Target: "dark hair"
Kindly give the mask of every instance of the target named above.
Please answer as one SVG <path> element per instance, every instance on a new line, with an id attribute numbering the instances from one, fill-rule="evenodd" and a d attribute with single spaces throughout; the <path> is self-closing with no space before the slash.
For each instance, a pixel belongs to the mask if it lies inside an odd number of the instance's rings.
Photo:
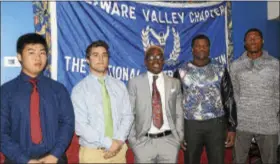
<path id="1" fill-rule="evenodd" d="M 98 40 L 93 42 L 87 47 L 86 52 L 86 58 L 89 58 L 90 52 L 92 48 L 100 47 L 104 47 L 106 50 L 109 56 L 109 48 L 108 44 L 104 41 L 102 40 Z"/>
<path id="2" fill-rule="evenodd" d="M 18 54 L 22 54 L 22 52 L 24 48 L 27 44 L 42 44 L 44 47 L 46 52 L 48 52 L 47 42 L 46 41 L 44 37 L 36 33 L 29 33 L 25 34 L 19 37 L 17 41 L 17 52 Z"/>
<path id="3" fill-rule="evenodd" d="M 245 33 L 244 38 L 244 43 L 246 39 L 246 36 L 249 34 L 247 33 L 254 32 L 258 32 L 261 38 L 262 39 L 263 39 L 263 35 L 261 31 L 259 29 L 255 28 L 252 28 L 250 29 Z"/>
<path id="4" fill-rule="evenodd" d="M 207 36 L 203 34 L 198 34 L 200 35 L 196 35 L 192 40 L 192 44 L 191 42 L 192 49 L 196 40 L 201 39 L 207 40 L 209 48 L 210 46 L 210 40 Z"/>

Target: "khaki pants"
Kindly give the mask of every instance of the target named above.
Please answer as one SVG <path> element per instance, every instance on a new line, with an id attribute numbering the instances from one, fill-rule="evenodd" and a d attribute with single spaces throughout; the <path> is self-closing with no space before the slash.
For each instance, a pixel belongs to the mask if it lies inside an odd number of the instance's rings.
<path id="1" fill-rule="evenodd" d="M 94 148 L 82 147 L 81 145 L 79 152 L 79 163 L 126 163 L 126 153 L 128 148 L 126 144 L 123 144 L 122 148 L 117 155 L 108 159 L 104 159 L 104 150 L 102 150 Z"/>

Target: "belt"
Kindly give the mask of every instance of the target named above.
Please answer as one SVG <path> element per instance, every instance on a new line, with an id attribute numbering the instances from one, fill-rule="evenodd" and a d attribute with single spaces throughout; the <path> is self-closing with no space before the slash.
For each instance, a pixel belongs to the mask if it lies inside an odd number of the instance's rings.
<path id="1" fill-rule="evenodd" d="M 105 147 L 97 147 L 97 150 L 105 150 Z"/>
<path id="2" fill-rule="evenodd" d="M 153 134 L 147 133 L 145 136 L 152 138 L 158 138 L 172 134 L 171 130 L 166 130 L 168 131 L 165 131 L 161 133 Z"/>

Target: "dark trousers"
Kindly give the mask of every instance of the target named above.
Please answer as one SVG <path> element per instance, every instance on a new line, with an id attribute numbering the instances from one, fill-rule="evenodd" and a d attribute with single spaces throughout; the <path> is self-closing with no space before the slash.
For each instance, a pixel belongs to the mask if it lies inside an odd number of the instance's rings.
<path id="1" fill-rule="evenodd" d="M 277 159 L 278 136 L 277 134 L 273 135 L 265 135 L 257 134 L 249 132 L 240 131 L 236 130 L 236 136 L 234 150 L 233 156 L 234 160 L 234 163 L 246 163 L 252 140 L 253 136 L 255 138 L 256 142 L 258 145 L 260 151 L 261 157 L 263 163 L 276 163 Z"/>
<path id="2" fill-rule="evenodd" d="M 60 164 L 67 164 L 68 162 L 68 160 L 66 154 L 64 154 L 60 157 L 62 158 L 59 158 L 57 163 Z M 11 160 L 6 157 L 4 161 L 4 164 L 14 164 L 18 162 L 16 162 Z M 45 156 L 44 154 L 43 156 L 39 157 L 34 157 L 34 159 L 39 159 Z"/>
<path id="3" fill-rule="evenodd" d="M 187 143 L 187 149 L 184 154 L 184 158 L 185 164 L 200 164 L 201 155 L 203 150 L 204 145 L 206 148 L 207 156 L 209 164 L 224 164 L 225 138 L 226 140 L 226 125 L 225 118 L 223 117 L 218 117 L 220 118 L 216 118 L 203 121 L 189 120 L 185 120 L 185 140 Z"/>
<path id="4" fill-rule="evenodd" d="M 280 145 L 279 143 L 277 150 L 277 164 L 280 164 Z"/>

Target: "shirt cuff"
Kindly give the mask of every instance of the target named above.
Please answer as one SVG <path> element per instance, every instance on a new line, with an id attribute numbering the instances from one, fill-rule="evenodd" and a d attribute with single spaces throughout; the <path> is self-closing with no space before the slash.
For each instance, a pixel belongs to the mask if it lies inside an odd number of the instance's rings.
<path id="1" fill-rule="evenodd" d="M 62 152 L 57 148 L 55 149 L 49 153 L 54 156 L 58 159 L 60 159 L 61 155 L 62 157 L 63 152 Z"/>
<path id="2" fill-rule="evenodd" d="M 112 144 L 112 139 L 108 137 L 104 137 L 103 144 L 107 150 L 109 150 Z"/>
<path id="3" fill-rule="evenodd" d="M 27 163 L 30 161 L 28 160 L 32 160 L 30 158 L 24 155 L 22 155 L 17 159 L 20 160 L 16 162 L 21 163 Z"/>
<path id="4" fill-rule="evenodd" d="M 122 142 L 122 144 L 125 143 L 126 140 L 125 137 L 120 137 L 116 138 L 113 138 Z"/>

